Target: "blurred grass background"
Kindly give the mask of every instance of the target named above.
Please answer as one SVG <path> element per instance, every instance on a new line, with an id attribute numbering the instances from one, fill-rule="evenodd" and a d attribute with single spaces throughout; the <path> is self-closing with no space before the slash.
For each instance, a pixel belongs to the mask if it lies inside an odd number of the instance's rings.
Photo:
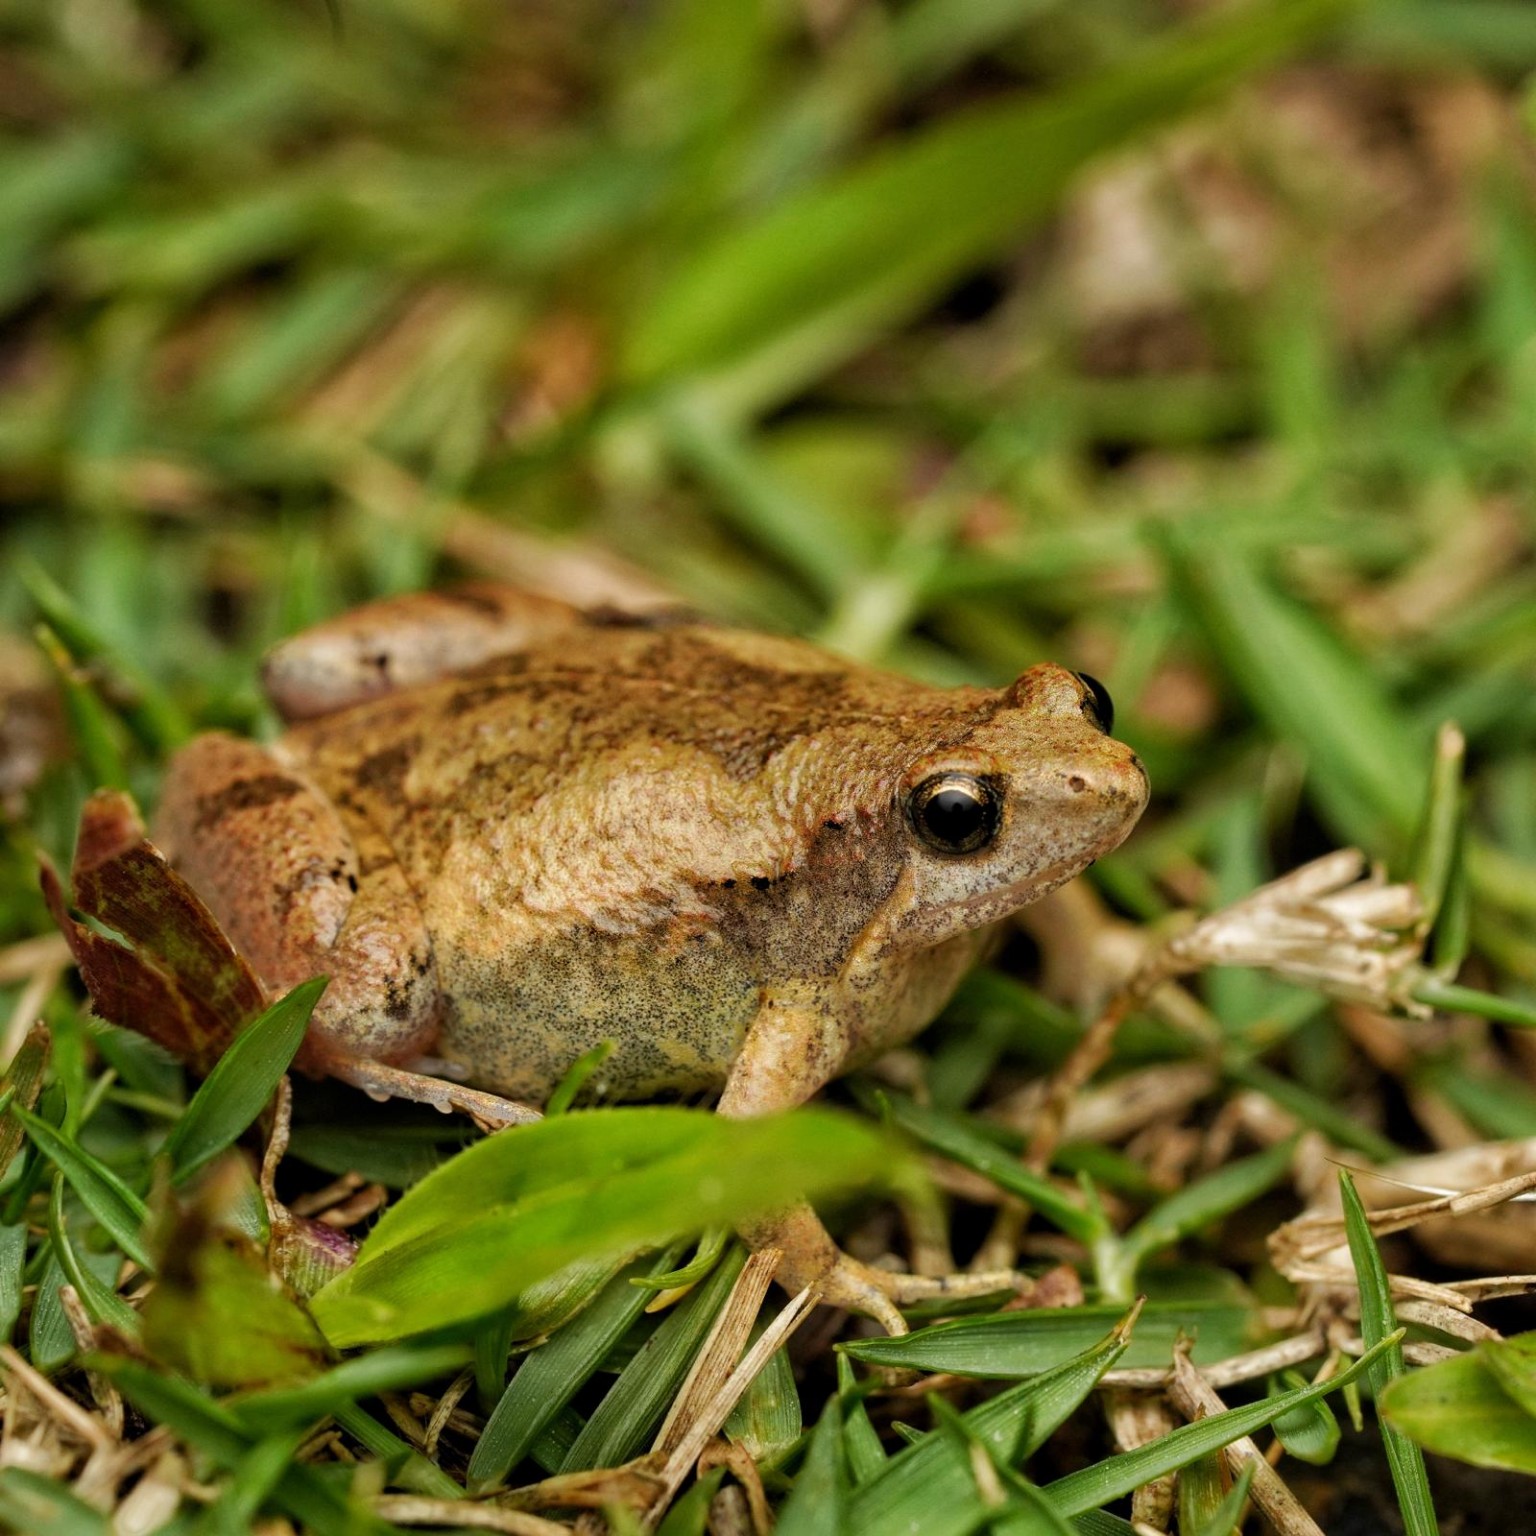
<path id="1" fill-rule="evenodd" d="M 1401 868 L 1421 800 L 1433 728 L 1453 716 L 1472 742 L 1470 866 L 1480 980 L 1520 993 L 1536 982 L 1536 612 L 1531 561 L 1536 269 L 1528 69 L 1536 65 L 1536 10 L 1501 0 L 1266 0 L 1220 6 L 1161 0 L 728 0 L 159 4 L 71 0 L 0 8 L 0 609 L 6 805 L 0 940 L 45 927 L 31 872 L 33 839 L 64 857 L 87 780 L 118 777 L 151 798 L 160 758 L 189 722 L 270 731 L 252 661 L 276 636 L 364 597 L 478 571 L 600 598 L 664 590 L 733 620 L 813 634 L 848 653 L 938 679 L 1002 680 L 1047 655 L 1102 675 L 1152 773 L 1158 808 L 1101 882 L 1137 918 L 1246 889 L 1272 869 L 1349 839 Z M 39 689 L 27 571 L 47 572 L 117 661 L 167 693 L 132 741 L 114 721 L 21 801 L 57 734 Z M 1217 979 L 1239 1015 L 1260 1008 L 1251 978 Z"/>
<path id="2" fill-rule="evenodd" d="M 1518 0 L 656 0 L 0 1 L 0 945 L 44 931 L 33 846 L 67 858 L 79 803 L 94 779 L 119 778 L 151 800 L 161 759 L 188 722 L 270 732 L 253 661 L 277 636 L 362 598 L 479 572 L 601 598 L 669 591 L 715 615 L 816 636 L 850 654 L 936 679 L 999 681 L 1048 656 L 1104 678 L 1157 791 L 1149 821 L 1094 877 L 1132 918 L 1234 897 L 1300 858 L 1350 840 L 1404 873 L 1437 725 L 1454 717 L 1469 735 L 1467 879 L 1443 950 L 1478 986 L 1536 1000 L 1536 231 L 1532 143 L 1536 9 Z M 1210 977 L 1205 996 L 1244 1060 L 1261 1051 L 1318 1106 L 1346 1105 L 1378 1146 L 1536 1132 L 1528 1039 L 1465 1018 L 1431 1026 L 1397 1096 L 1316 999 L 1237 971 Z M 40 571 L 106 645 L 108 688 L 132 703 L 134 670 L 167 704 L 64 734 L 34 646 Z M 1007 1048 L 1060 1054 L 1039 1011 L 998 1031 L 980 989 L 934 1067 L 940 1099 L 965 1104 Z"/>
<path id="3" fill-rule="evenodd" d="M 1236 5 L 1030 0 L 675 0 L 659 4 L 191 3 L 72 0 L 0 11 L 0 486 L 8 802 L 0 939 L 45 927 L 31 872 L 33 838 L 64 857 L 87 780 L 118 777 L 151 797 L 159 760 L 188 721 L 270 731 L 252 661 L 278 635 L 361 598 L 478 571 L 603 597 L 664 589 L 734 620 L 814 634 L 851 654 L 941 679 L 1001 680 L 1048 655 L 1104 676 L 1152 773 L 1158 809 L 1100 879 L 1134 917 L 1245 890 L 1272 869 L 1345 839 L 1402 866 L 1440 720 L 1457 718 L 1472 743 L 1470 865 L 1480 979 L 1520 994 L 1536 982 L 1536 611 L 1531 560 L 1536 242 L 1526 69 L 1536 63 L 1536 10 L 1496 0 L 1284 0 Z M 54 734 L 40 696 L 25 572 L 46 571 L 117 659 L 173 701 L 130 740 L 114 720 L 21 803 Z M 1213 983 L 1238 1022 L 1263 1011 L 1251 977 Z"/>

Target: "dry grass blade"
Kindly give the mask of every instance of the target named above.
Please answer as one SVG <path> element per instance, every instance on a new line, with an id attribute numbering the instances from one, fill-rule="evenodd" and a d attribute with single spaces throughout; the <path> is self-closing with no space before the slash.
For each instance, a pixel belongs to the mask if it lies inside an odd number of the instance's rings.
<path id="1" fill-rule="evenodd" d="M 1244 1354 L 1235 1356 L 1200 1367 L 1201 1377 L 1213 1388 L 1225 1387 L 1267 1376 L 1302 1364 L 1323 1354 L 1327 1348 L 1327 1342 L 1320 1330 L 1295 1336 Z M 1125 1369 L 1108 1372 L 1103 1378 L 1103 1385 L 1151 1390 L 1165 1386 L 1169 1382 L 1173 1366 L 1163 1369 Z"/>
<path id="2" fill-rule="evenodd" d="M 404 1495 L 384 1495 L 372 1501 L 372 1509 L 385 1519 L 404 1526 L 426 1526 L 499 1532 L 506 1536 L 569 1536 L 570 1526 L 519 1510 L 500 1508 L 489 1505 Z"/>
<path id="3" fill-rule="evenodd" d="M 653 1529 L 701 1456 L 710 1439 L 719 1432 L 736 1403 L 773 1354 L 809 1314 L 817 1302 L 810 1288 L 796 1294 L 776 1317 L 709 1399 L 699 1401 L 690 1424 L 683 1430 L 680 1421 L 674 1432 L 674 1445 L 661 1471 L 662 1490 L 646 1517 L 646 1529 Z"/>
<path id="4" fill-rule="evenodd" d="M 782 1255 L 777 1249 L 763 1249 L 754 1253 L 744 1266 L 681 1387 L 651 1447 L 651 1455 L 666 1458 L 689 1436 L 692 1426 L 711 1403 L 737 1363 Z"/>
<path id="5" fill-rule="evenodd" d="M 1251 1438 L 1243 1437 L 1227 1445 L 1221 1452 L 1234 1478 L 1241 1476 L 1246 1466 L 1253 1466 L 1251 1490 L 1254 1499 L 1279 1536 L 1325 1536 L 1322 1530 L 1275 1471 Z M 1182 1415 L 1191 1422 L 1226 1410 L 1225 1404 L 1188 1358 L 1187 1351 L 1178 1351 L 1168 1389 L 1170 1400 Z"/>

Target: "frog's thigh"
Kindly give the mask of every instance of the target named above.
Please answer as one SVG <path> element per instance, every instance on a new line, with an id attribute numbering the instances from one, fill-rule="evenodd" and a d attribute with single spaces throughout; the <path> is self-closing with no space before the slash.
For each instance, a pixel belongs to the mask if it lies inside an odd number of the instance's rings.
<path id="1" fill-rule="evenodd" d="M 327 798 L 299 772 L 256 743 L 218 734 L 196 738 L 171 764 L 155 825 L 155 840 L 196 889 L 272 995 L 280 994 L 317 973 L 331 978 L 314 1015 L 300 1062 L 310 1069 L 333 1070 L 346 1058 L 360 1056 L 395 1062 L 419 1053 L 429 1045 L 438 993 L 430 943 L 416 900 L 387 846 L 358 847 Z"/>

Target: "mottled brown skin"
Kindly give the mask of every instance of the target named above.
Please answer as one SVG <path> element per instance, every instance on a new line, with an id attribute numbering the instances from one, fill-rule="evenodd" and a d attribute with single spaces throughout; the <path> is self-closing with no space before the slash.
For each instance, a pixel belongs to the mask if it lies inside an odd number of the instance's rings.
<path id="1" fill-rule="evenodd" d="M 616 1100 L 721 1091 L 721 1111 L 746 1116 L 795 1105 L 848 1067 L 909 1038 L 936 1014 L 1003 916 L 1057 886 L 1124 839 L 1146 802 L 1146 778 L 1133 754 L 1098 728 L 1084 684 L 1058 666 L 1035 666 L 1007 690 L 936 689 L 842 661 L 807 644 L 661 616 L 590 614 L 489 585 L 378 603 L 281 646 L 268 664 L 268 687 L 293 728 L 270 749 L 218 734 L 197 739 L 171 765 L 156 838 L 218 916 L 272 993 L 322 971 L 332 978 L 299 1061 L 308 1070 L 505 1122 L 530 1113 L 508 1099 L 541 1103 L 578 1055 L 604 1039 L 617 1044 L 593 1089 Z M 795 1213 L 758 1235 L 789 1245 L 783 1276 L 900 1325 L 892 1305 L 940 1284 L 864 1271 L 840 1255 L 808 1213 Z M 983 779 L 1001 795 L 1001 823 L 987 847 L 960 854 L 930 848 L 913 828 L 910 792 L 937 773 Z"/>

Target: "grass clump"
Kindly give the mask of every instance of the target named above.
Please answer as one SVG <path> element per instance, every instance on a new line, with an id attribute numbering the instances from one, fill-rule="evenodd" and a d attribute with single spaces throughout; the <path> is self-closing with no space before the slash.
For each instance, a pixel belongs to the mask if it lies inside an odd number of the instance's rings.
<path id="1" fill-rule="evenodd" d="M 1417 1532 L 1500 1501 L 1435 1456 L 1525 1473 L 1536 1467 L 1522 1281 L 1536 1266 L 1524 1214 L 1536 1127 L 1536 774 L 1530 101 L 1536 30 L 1519 2 L 1264 0 L 1193 16 L 1174 4 L 678 0 L 652 6 L 225 2 L 0 10 L 0 1056 L 1 1524 L 94 1533 L 113 1515 L 164 1529 L 580 1528 L 803 1532 L 1234 1528 L 1248 1496 L 1271 1518 L 1322 1502 L 1305 1457 L 1357 1458 L 1365 1497 Z M 578 1111 L 480 1142 L 467 1122 L 285 1076 L 315 992 L 301 989 L 191 1071 L 141 1038 L 90 1018 L 36 878 L 38 854 L 65 868 L 86 795 L 105 786 L 152 804 L 166 756 L 196 728 L 273 735 L 256 662 L 271 641 L 355 601 L 473 574 L 620 606 L 663 596 L 934 681 L 1000 683 L 1049 656 L 1105 679 L 1156 793 L 1135 838 L 1022 928 L 914 1047 L 828 1095 L 844 1104 L 727 1148 L 732 1129 L 683 1110 Z M 849 1246 L 920 1268 L 1017 1263 L 1033 1278 L 1028 1307 L 914 1310 L 904 1339 L 787 1309 L 739 1245 L 694 1237 L 792 1180 L 803 1190 L 867 1190 L 838 1213 Z M 218 956 L 200 950 L 207 985 L 161 991 L 154 1022 L 198 1047 L 225 1026 Z M 543 1137 L 542 1185 L 485 1196 L 488 1162 Z M 1317 1405 L 1364 1416 L 1360 1389 L 1380 1394 L 1383 1445 Z M 870 1175 L 922 1156 L 930 1173 L 877 1197 Z M 1244 1446 L 1275 1428 L 1278 1473 Z M 1153 1404 L 1154 1433 L 1130 1419 L 1127 1392 Z M 924 1399 L 889 1372 L 930 1373 Z"/>

